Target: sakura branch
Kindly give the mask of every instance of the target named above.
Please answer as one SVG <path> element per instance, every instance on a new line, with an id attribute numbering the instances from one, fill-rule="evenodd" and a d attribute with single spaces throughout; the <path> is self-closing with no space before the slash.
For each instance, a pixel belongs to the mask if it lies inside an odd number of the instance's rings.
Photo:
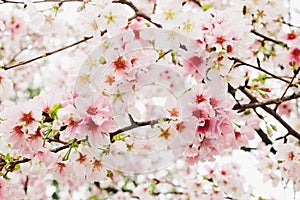
<path id="1" fill-rule="evenodd" d="M 3 169 L 4 165 L 7 172 L 13 172 L 16 166 L 17 165 L 22 163 L 26 163 L 32 160 L 29 158 L 21 158 L 23 159 L 19 159 L 8 162 L 5 159 L 1 159 L 0 165 L 0 169 Z M 63 150 L 67 149 L 73 145 L 75 143 L 79 144 L 84 142 L 88 142 L 88 138 L 83 138 L 85 139 L 77 140 L 75 139 L 71 142 L 60 147 L 56 148 L 50 150 L 50 152 L 57 153 Z"/>
<path id="2" fill-rule="evenodd" d="M 255 108 L 267 105 L 276 104 L 278 104 L 280 102 L 290 101 L 291 100 L 300 98 L 300 92 L 299 92 L 291 95 L 274 99 L 266 100 L 267 101 L 256 102 L 245 104 L 239 104 L 239 103 L 234 105 L 233 109 L 235 110 L 244 111 L 246 109 L 251 108 Z"/>
<path id="3" fill-rule="evenodd" d="M 291 27 L 298 28 L 300 29 L 300 26 L 295 25 L 290 23 L 283 20 L 282 23 Z"/>
<path id="4" fill-rule="evenodd" d="M 233 110 L 240 110 L 241 113 L 243 111 L 247 108 L 243 108 L 249 104 L 243 104 L 244 107 L 241 106 L 243 105 L 240 105 L 238 100 L 237 100 L 235 96 L 236 92 L 236 88 L 235 90 L 229 83 L 228 86 L 228 91 L 233 97 L 236 101 L 237 103 L 234 105 Z M 260 128 L 259 129 L 255 129 L 256 132 L 264 143 L 264 144 L 268 145 L 272 145 L 273 143 L 266 133 Z M 257 114 L 256 107 L 249 107 L 252 108 L 259 117 L 261 120 L 262 116 L 258 113 Z M 242 147 L 241 149 L 248 151 L 251 151 L 253 148 Z M 276 151 L 272 146 L 270 150 L 273 154 L 276 154 Z M 251 104 L 256 104 L 255 103 L 259 104 L 260 102 L 256 101 L 258 102 L 253 103 Z M 252 100 L 251 98 L 251 102 L 254 101 L 254 96 Z M 250 106 L 251 103 L 249 103 Z M 240 106 L 242 107 L 239 107 Z"/>
<path id="5" fill-rule="evenodd" d="M 133 119 L 131 115 L 132 114 L 128 114 L 131 124 L 131 125 L 125 127 L 117 130 L 113 132 L 109 133 L 110 140 L 113 144 L 114 140 L 114 136 L 115 136 L 123 132 L 125 132 L 139 127 L 148 126 L 152 126 L 156 124 L 158 124 L 164 122 L 169 122 L 172 120 L 168 118 L 165 118 L 153 120 L 146 121 L 142 122 L 138 122 Z"/>
<path id="6" fill-rule="evenodd" d="M 280 104 L 281 104 L 282 100 L 290 87 L 293 85 L 293 82 L 298 74 L 300 70 L 300 67 L 298 67 L 295 71 L 294 69 L 294 74 L 290 82 L 284 91 L 281 97 L 280 98 L 280 99 L 276 105 L 274 109 L 275 112 Z"/>
<path id="7" fill-rule="evenodd" d="M 114 140 L 114 136 L 118 135 L 120 133 L 124 132 L 141 127 L 146 126 L 151 126 L 164 122 L 169 122 L 172 120 L 168 118 L 164 118 L 155 120 L 151 120 L 142 122 L 138 122 L 134 120 L 130 114 L 129 113 L 129 117 L 131 124 L 131 125 L 125 127 L 113 132 L 109 133 L 110 139 L 113 144 Z M 49 150 L 50 152 L 57 153 L 63 150 L 70 148 L 75 144 L 79 144 L 83 143 L 88 142 L 88 137 L 85 138 L 80 140 L 74 139 L 70 142 L 68 143 L 60 141 L 60 140 L 48 138 L 46 139 L 50 142 L 56 142 L 64 144 L 65 145 L 52 149 Z M 16 165 L 23 163 L 26 163 L 32 160 L 29 158 L 25 158 L 21 159 L 15 160 L 8 162 L 4 159 L 1 159 L 0 165 L 0 169 L 2 169 L 5 165 L 6 167 L 5 168 L 7 172 L 11 172 L 15 169 Z M 44 116 L 46 116 L 46 122 L 53 121 L 53 119 L 49 118 L 49 114 L 47 118 L 47 113 L 44 113 Z"/>
<path id="8" fill-rule="evenodd" d="M 136 15 L 132 18 L 141 17 L 153 24 L 157 27 L 160 28 L 161 28 L 163 27 L 159 24 L 152 21 L 151 18 L 144 13 L 139 10 L 131 1 L 123 0 L 116 0 L 112 2 L 114 3 L 118 3 L 127 5 L 134 10 L 135 14 Z"/>
<path id="9" fill-rule="evenodd" d="M 300 192 L 299 169 L 299 119 L 299 103 L 300 29 L 289 23 L 295 19 L 284 21 L 284 16 L 294 16 L 294 9 L 282 9 L 288 2 L 274 1 L 241 1 L 237 4 L 228 1 L 170 0 L 143 1 L 133 0 L 87 0 L 32 0 L 29 5 L 21 0 L 0 0 L 0 5 L 9 9 L 0 9 L 0 57 L 1 61 L 0 78 L 0 137 L 2 142 L 0 160 L 0 199 L 73 199 L 77 188 L 86 188 L 82 198 L 97 199 L 131 199 L 262 199 L 264 194 L 256 194 L 255 188 L 247 184 L 230 152 L 235 149 L 242 157 L 252 154 L 261 166 L 257 167 L 264 179 L 276 187 L 282 181 L 292 183 L 291 187 Z M 83 66 L 78 66 L 75 57 L 82 52 L 89 52 L 88 46 L 95 34 L 107 42 L 101 44 L 95 54 L 90 54 Z M 19 68 L 59 53 L 62 59 L 48 59 L 43 68 Z M 136 133 L 151 135 L 161 130 L 159 137 L 136 141 L 131 136 Z M 161 89 L 146 85 L 149 80 L 165 86 L 174 94 L 180 94 L 178 98 Z M 177 161 L 172 167 L 165 169 L 158 168 L 170 157 L 170 162 Z M 118 119 L 126 118 L 130 109 L 128 124 L 118 127 Z M 51 195 L 41 193 L 50 188 L 57 188 Z M 65 38 L 75 38 L 74 43 L 63 43 Z M 134 116 L 153 120 L 138 121 Z M 89 94 L 89 89 L 96 90 L 95 96 Z M 276 122 L 270 122 L 266 116 L 272 116 Z M 286 130 L 279 134 L 277 125 Z M 149 173 L 135 173 L 142 168 Z M 77 20 L 62 17 L 70 14 Z M 49 42 L 53 44 L 63 44 L 44 49 L 49 46 Z M 218 162 L 226 156 L 228 163 Z M 31 55 L 31 49 L 38 51 L 37 55 Z M 206 74 L 210 78 L 205 81 L 201 75 Z M 181 149 L 185 149 L 181 157 L 177 157 Z M 185 121 L 174 120 L 180 115 Z M 268 66 L 275 66 L 277 74 Z M 255 134 L 260 137 L 260 141 L 255 140 Z M 228 91 L 219 89 L 228 86 Z M 117 96 L 123 94 L 120 102 Z M 130 95 L 139 93 L 136 98 Z M 33 189 L 38 185 L 40 190 Z"/>
<path id="10" fill-rule="evenodd" d="M 85 36 L 83 39 L 71 44 L 49 52 L 47 52 L 41 55 L 25 61 L 22 61 L 12 65 L 5 65 L 1 67 L 6 70 L 7 70 L 11 69 L 28 64 L 35 61 L 49 56 L 54 54 L 65 50 L 78 45 L 87 41 L 93 38 L 93 36 Z M 134 10 L 135 14 L 135 15 L 131 20 L 137 17 L 141 17 L 145 19 L 159 28 L 163 27 L 162 26 L 152 21 L 151 18 L 139 10 L 132 2 L 125 0 L 115 0 L 117 1 L 113 1 L 113 3 L 118 3 L 127 5 Z M 53 0 L 49 1 L 45 0 L 46 1 L 37 1 L 33 3 L 53 2 L 72 2 L 73 0 L 67 1 L 55 1 L 57 0 L 51 1 Z M 24 2 L 11 1 L 7 1 L 5 0 L 4 3 L 21 3 L 23 4 Z M 103 31 L 102 30 L 100 35 L 102 36 L 108 31 L 106 30 Z M 76 0 L 74 0 L 74 1 L 78 1 Z"/>
<path id="11" fill-rule="evenodd" d="M 7 66 L 3 66 L 1 67 L 5 70 L 8 70 L 21 66 L 28 64 L 35 61 L 49 56 L 54 54 L 65 50 L 70 48 L 87 41 L 93 38 L 93 36 L 88 36 L 90 37 L 85 37 L 81 40 L 71 44 L 63 47 L 56 50 L 50 51 L 45 53 L 41 55 L 25 61 L 22 61 L 16 64 Z"/>
<path id="12" fill-rule="evenodd" d="M 201 8 L 202 8 L 202 3 L 201 5 L 200 1 L 196 0 L 189 0 L 186 2 L 184 2 L 184 4 L 188 2 L 191 2 L 195 4 Z"/>
<path id="13" fill-rule="evenodd" d="M 280 115 L 276 113 L 273 109 L 270 108 L 265 105 L 260 106 L 260 107 L 275 118 L 280 123 L 285 127 L 288 132 L 288 134 L 293 136 L 299 140 L 300 140 L 300 134 L 291 127 L 286 121 L 282 119 Z M 260 102 L 244 87 L 239 87 L 238 89 L 242 92 L 253 102 Z"/>
<path id="14" fill-rule="evenodd" d="M 251 64 L 245 62 L 237 58 L 234 58 L 232 57 L 228 59 L 235 61 L 235 63 L 239 63 L 234 65 L 236 67 L 237 67 L 242 65 L 251 67 L 252 68 L 262 72 L 274 78 L 282 81 L 289 84 L 290 82 L 287 80 L 280 77 L 276 75 L 271 73 L 264 69 L 259 66 L 258 67 Z"/>
<path id="15" fill-rule="evenodd" d="M 285 48 L 289 49 L 289 46 L 285 43 L 281 41 L 273 39 L 264 35 L 260 33 L 255 30 L 251 30 L 250 32 L 257 36 L 258 36 L 264 39 L 264 40 L 269 41 L 273 43 L 281 46 Z"/>
<path id="16" fill-rule="evenodd" d="M 31 3 L 43 3 L 56 2 L 60 3 L 71 2 L 82 2 L 82 0 L 40 0 L 38 1 L 34 1 Z M 13 4 L 25 4 L 25 2 L 23 1 L 19 1 L 5 0 L 1 0 L 0 3 L 1 4 L 6 4 L 4 3 Z"/>

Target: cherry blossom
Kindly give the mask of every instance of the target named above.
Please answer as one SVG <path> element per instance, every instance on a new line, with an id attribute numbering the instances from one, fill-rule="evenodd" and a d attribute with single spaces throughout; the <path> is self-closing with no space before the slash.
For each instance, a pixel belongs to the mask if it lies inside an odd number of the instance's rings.
<path id="1" fill-rule="evenodd" d="M 300 193 L 299 141 L 300 137 L 299 112 L 300 49 L 299 44 L 299 28 L 297 24 L 297 9 L 293 8 L 292 1 L 257 0 L 253 1 L 243 1 L 133 0 L 85 0 L 80 2 L 72 1 L 26 1 L 22 2 L 2 1 L 0 5 L 0 149 L 0 199 L 224 199 L 274 199 L 272 195 L 261 193 L 255 185 L 248 184 L 251 168 L 256 168 L 261 182 L 286 191 L 291 199 Z M 249 172 L 244 170 L 242 161 L 233 159 L 235 151 L 253 158 Z"/>

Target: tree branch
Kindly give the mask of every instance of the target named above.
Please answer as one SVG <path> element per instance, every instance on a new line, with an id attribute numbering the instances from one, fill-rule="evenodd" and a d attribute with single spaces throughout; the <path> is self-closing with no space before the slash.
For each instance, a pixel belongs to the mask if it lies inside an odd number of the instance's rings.
<path id="1" fill-rule="evenodd" d="M 289 96 L 286 96 L 282 98 L 278 98 L 265 101 L 261 102 L 257 102 L 245 104 L 240 104 L 238 103 L 234 105 L 233 110 L 237 110 L 244 111 L 246 109 L 251 108 L 255 108 L 260 107 L 265 105 L 276 104 L 280 102 L 283 102 L 295 99 L 300 98 L 300 92 L 296 93 L 295 93 Z"/>
<path id="2" fill-rule="evenodd" d="M 260 129 L 255 129 L 255 130 L 259 136 L 266 145 L 271 145 L 272 143 L 272 142 L 269 138 L 267 134 L 266 133 L 265 134 L 263 130 L 259 128 Z M 235 97 L 236 89 L 234 89 L 229 83 L 228 86 L 228 92 L 232 95 L 234 99 L 236 99 Z M 276 152 L 276 151 L 272 146 L 271 151 L 271 152 L 275 154 Z M 257 112 L 255 113 L 258 115 L 260 115 Z M 255 112 L 255 108 L 253 108 L 254 110 Z M 251 101 L 253 100 L 252 98 Z M 236 101 L 238 102 L 237 99 Z"/>
<path id="3" fill-rule="evenodd" d="M 272 145 L 273 143 L 268 136 L 263 130 L 259 128 L 260 129 L 255 129 L 255 130 L 258 134 L 262 140 L 266 145 Z M 274 154 L 276 154 L 277 151 L 272 147 L 271 147 L 270 151 Z"/>
<path id="4" fill-rule="evenodd" d="M 282 23 L 291 27 L 298 28 L 300 28 L 300 26 L 294 25 L 288 22 L 284 21 L 282 21 Z"/>
<path id="5" fill-rule="evenodd" d="M 22 65 L 25 65 L 32 62 L 46 57 L 51 55 L 62 51 L 77 45 L 81 43 L 85 42 L 93 38 L 93 36 L 88 36 L 90 37 L 85 37 L 81 40 L 71 44 L 63 47 L 56 50 L 51 51 L 43 54 L 34 58 L 30 59 L 26 61 L 23 61 L 13 65 L 7 66 L 3 66 L 2 68 L 6 70 L 12 69 Z"/>
<path id="6" fill-rule="evenodd" d="M 282 119 L 280 115 L 276 113 L 277 112 L 270 108 L 265 105 L 262 105 L 261 108 L 271 115 L 279 122 L 285 127 L 288 132 L 288 134 L 293 136 L 299 140 L 300 140 L 300 134 L 289 125 L 286 121 Z M 253 102 L 260 102 L 244 87 L 239 87 L 238 89 L 242 92 Z"/>
<path id="7" fill-rule="evenodd" d="M 134 121 L 134 120 L 130 114 L 129 113 L 129 117 L 131 124 L 131 125 L 110 133 L 109 134 L 111 142 L 114 142 L 113 139 L 114 136 L 120 133 L 140 127 L 149 125 L 151 126 L 157 124 L 161 122 L 167 122 L 172 120 L 168 118 L 164 118 L 155 120 L 151 120 L 142 122 L 138 122 Z M 68 143 L 62 146 L 49 150 L 50 152 L 57 153 L 70 147 L 74 144 L 74 142 L 80 143 L 84 142 L 88 142 L 88 137 L 85 138 L 80 140 L 76 140 Z M 32 160 L 29 158 L 23 158 L 18 160 L 13 161 L 12 160 L 6 168 L 6 169 L 8 172 L 12 172 L 16 166 L 17 164 L 26 163 Z M 0 165 L 0 169 L 2 169 L 7 163 L 8 162 L 3 159 L 1 159 Z"/>
<path id="8" fill-rule="evenodd" d="M 113 137 L 123 132 L 124 132 L 140 127 L 144 126 L 148 126 L 148 125 L 152 126 L 161 122 L 168 122 L 172 120 L 168 118 L 163 118 L 159 119 L 146 121 L 144 122 L 140 122 L 134 121 L 134 120 L 130 114 L 129 113 L 129 118 L 131 123 L 132 124 L 123 128 L 119 129 L 116 131 L 109 133 L 110 139 L 110 140 L 113 144 L 114 140 Z"/>
<path id="9" fill-rule="evenodd" d="M 253 65 L 240 60 L 240 59 L 232 57 L 228 59 L 231 60 L 232 60 L 236 62 L 237 63 L 241 63 L 237 65 L 234 66 L 237 67 L 241 65 L 249 66 L 250 67 L 257 70 L 269 75 L 272 77 L 287 83 L 291 83 L 289 81 L 273 74 L 264 69 L 260 67 L 255 66 Z"/>
<path id="10" fill-rule="evenodd" d="M 274 42 L 272 43 L 277 44 L 285 48 L 289 49 L 288 45 L 285 43 L 281 41 L 273 39 L 262 34 L 255 31 L 256 30 L 251 30 L 250 32 L 257 36 L 261 37 L 262 38 L 267 41 Z"/>
<path id="11" fill-rule="evenodd" d="M 78 142 L 75 138 L 75 141 L 71 142 L 69 142 L 69 143 L 57 148 L 49 150 L 52 151 L 50 152 L 56 153 L 63 150 L 68 148 L 75 142 L 79 143 L 84 142 L 88 142 L 88 137 L 87 137 L 84 139 L 78 140 Z"/>
<path id="12" fill-rule="evenodd" d="M 118 3 L 126 5 L 133 9 L 135 13 L 135 17 L 133 18 L 137 17 L 141 17 L 153 24 L 157 27 L 160 28 L 162 28 L 162 25 L 159 24 L 152 21 L 150 17 L 144 13 L 139 10 L 131 1 L 123 0 L 115 0 L 111 2 L 116 3 Z"/>
<path id="13" fill-rule="evenodd" d="M 56 2 L 60 3 L 71 2 L 83 2 L 83 0 L 40 0 L 38 1 L 34 1 L 31 3 L 43 3 Z M 19 1 L 9 0 L 0 0 L 0 4 L 6 4 L 4 3 L 15 4 L 27 4 L 23 1 Z"/>
<path id="14" fill-rule="evenodd" d="M 13 69 L 19 66 L 25 65 L 34 61 L 47 57 L 51 55 L 67 49 L 77 45 L 81 43 L 85 42 L 93 38 L 93 36 L 88 36 L 90 37 L 85 37 L 81 40 L 66 46 L 53 51 L 48 52 L 34 58 L 24 61 L 22 61 L 13 65 L 5 65 L 1 67 L 5 70 Z M 113 3 L 118 3 L 126 5 L 133 9 L 135 13 L 135 16 L 132 18 L 141 17 L 145 19 L 159 28 L 162 28 L 162 26 L 152 21 L 151 18 L 144 13 L 139 10 L 132 2 L 125 0 L 114 0 Z M 76 1 L 80 1 L 78 0 L 68 0 L 64 1 L 56 0 L 44 0 L 40 1 L 36 1 L 32 3 L 52 2 L 63 2 Z M 24 2 L 13 1 L 7 0 L 2 0 L 3 3 L 14 3 L 18 4 L 20 3 L 24 4 Z M 105 30 L 101 32 L 101 35 L 103 35 L 108 31 L 106 30 Z"/>
<path id="15" fill-rule="evenodd" d="M 284 91 L 280 99 L 280 100 L 276 105 L 274 109 L 274 111 L 276 111 L 278 107 L 281 103 L 283 101 L 281 101 L 284 97 L 288 90 L 293 84 L 294 79 L 295 79 L 299 72 L 300 68 L 299 66 L 298 69 L 294 71 L 294 73 L 293 77 Z"/>

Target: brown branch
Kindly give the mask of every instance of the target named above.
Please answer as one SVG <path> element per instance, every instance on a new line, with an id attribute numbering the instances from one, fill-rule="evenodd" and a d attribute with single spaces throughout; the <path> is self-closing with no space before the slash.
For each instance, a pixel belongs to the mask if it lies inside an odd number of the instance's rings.
<path id="1" fill-rule="evenodd" d="M 85 37 L 81 40 L 66 46 L 53 51 L 48 52 L 34 58 L 24 61 L 22 61 L 13 65 L 6 65 L 2 66 L 3 69 L 7 70 L 15 68 L 19 66 L 25 65 L 34 61 L 47 57 L 51 55 L 67 49 L 77 45 L 81 43 L 85 42 L 93 38 L 93 36 L 88 36 L 90 37 Z M 162 28 L 162 26 L 152 21 L 151 18 L 144 13 L 139 10 L 132 2 L 125 0 L 114 0 L 113 3 L 118 3 L 126 5 L 133 9 L 135 13 L 135 15 L 132 19 L 137 17 L 141 17 L 158 27 L 158 28 Z M 79 1 L 77 0 L 68 0 L 64 1 L 54 0 L 45 0 L 41 1 L 37 1 L 33 3 L 48 2 L 60 2 Z M 19 3 L 18 1 L 2 0 L 5 3 Z M 101 36 L 105 34 L 108 31 L 106 30 L 102 31 L 101 32 Z M 19 2 L 23 4 L 25 3 L 23 2 Z"/>
<path id="2" fill-rule="evenodd" d="M 282 21 L 282 23 L 291 27 L 298 28 L 300 28 L 300 26 L 294 25 L 288 22 L 284 21 Z"/>
<path id="3" fill-rule="evenodd" d="M 29 177 L 30 176 L 26 175 L 26 178 L 23 189 L 24 189 L 25 195 L 27 194 L 28 187 Z"/>
<path id="4" fill-rule="evenodd" d="M 90 37 L 85 37 L 81 40 L 71 44 L 63 47 L 56 50 L 51 51 L 43 54 L 34 58 L 30 59 L 26 61 L 23 61 L 13 65 L 7 66 L 3 66 L 2 68 L 6 70 L 12 69 L 17 67 L 20 66 L 25 65 L 32 62 L 46 57 L 51 55 L 62 51 L 77 45 L 81 43 L 85 42 L 93 38 L 93 36 L 88 36 Z"/>
<path id="5" fill-rule="evenodd" d="M 273 143 L 268 136 L 263 130 L 259 128 L 260 129 L 255 129 L 255 130 L 262 140 L 266 145 L 272 145 Z M 274 154 L 276 154 L 277 151 L 272 147 L 271 147 L 270 151 Z"/>
<path id="6" fill-rule="evenodd" d="M 125 0 L 115 0 L 111 2 L 114 3 L 118 3 L 126 5 L 133 9 L 135 13 L 135 17 L 132 18 L 139 17 L 141 17 L 148 21 L 154 25 L 159 28 L 163 28 L 162 27 L 160 24 L 153 22 L 149 16 L 139 10 L 132 2 Z"/>
<path id="7" fill-rule="evenodd" d="M 270 140 L 268 136 L 263 130 L 259 128 L 260 129 L 255 129 L 255 130 L 259 136 L 266 145 L 272 145 L 272 141 Z M 229 83 L 228 85 L 228 94 L 229 92 L 238 103 L 238 101 L 236 99 L 235 94 L 237 90 L 233 88 Z M 276 152 L 276 151 L 272 146 L 271 151 L 271 152 L 275 154 Z M 256 112 L 255 108 L 253 108 L 256 114 L 260 117 L 258 113 Z M 253 100 L 255 99 L 251 99 L 251 101 Z"/>
<path id="8" fill-rule="evenodd" d="M 283 101 L 281 101 L 284 97 L 288 90 L 293 84 L 294 79 L 295 79 L 299 72 L 300 68 L 299 66 L 298 69 L 294 71 L 294 73 L 293 77 L 288 85 L 284 91 L 281 97 L 279 102 L 277 103 L 274 109 L 274 111 L 276 111 L 278 107 L 281 103 Z"/>
<path id="9" fill-rule="evenodd" d="M 237 65 L 234 66 L 236 67 L 242 65 L 248 66 L 252 68 L 265 73 L 266 74 L 271 76 L 272 77 L 287 83 L 291 83 L 289 81 L 273 74 L 264 69 L 260 67 L 255 66 L 251 64 L 245 62 L 237 58 L 232 57 L 228 59 L 231 60 L 232 60 L 236 62 L 237 63 L 241 63 Z"/>
<path id="10" fill-rule="evenodd" d="M 170 121 L 172 120 L 168 118 L 164 118 L 153 120 L 151 120 L 143 122 L 137 122 L 133 119 L 131 115 L 129 113 L 129 118 L 131 123 L 132 124 L 123 128 L 119 129 L 116 131 L 109 133 L 110 139 L 110 140 L 113 144 L 114 140 L 113 137 L 123 132 L 124 132 L 140 127 L 144 126 L 148 126 L 148 125 L 152 126 L 161 122 L 161 121 L 166 122 Z"/>
<path id="11" fill-rule="evenodd" d="M 83 0 L 40 0 L 38 1 L 34 1 L 31 3 L 45 3 L 56 2 L 60 3 L 71 2 L 83 2 Z M 7 0 L 0 0 L 0 4 L 6 4 L 4 3 L 13 4 L 25 4 L 25 5 L 27 4 L 23 1 L 19 1 Z"/>
<path id="12" fill-rule="evenodd" d="M 295 93 L 289 96 L 286 96 L 282 98 L 278 98 L 265 101 L 261 102 L 257 102 L 245 104 L 240 104 L 238 103 L 234 105 L 233 110 L 238 110 L 242 111 L 249 108 L 255 108 L 260 107 L 266 105 L 276 104 L 280 102 L 283 102 L 295 99 L 300 98 L 300 92 L 296 93 Z"/>
<path id="13" fill-rule="evenodd" d="M 58 139 L 52 138 L 46 138 L 46 139 L 49 143 L 54 142 L 66 145 L 67 144 L 69 143 Z"/>
<path id="14" fill-rule="evenodd" d="M 22 48 L 14 55 L 9 59 L 9 63 L 6 65 L 8 65 L 16 61 L 16 59 L 22 52 L 28 48 L 29 47 L 24 47 Z"/>
<path id="15" fill-rule="evenodd" d="M 167 122 L 171 120 L 172 119 L 166 118 L 165 118 L 154 120 L 147 121 L 143 122 L 138 122 L 134 121 L 134 120 L 130 114 L 129 113 L 129 117 L 131 124 L 131 125 L 110 133 L 109 132 L 110 139 L 113 143 L 113 137 L 118 134 L 126 131 L 134 129 L 140 127 L 149 125 L 151 126 L 157 124 L 162 121 L 165 122 Z M 64 146 L 62 146 L 49 150 L 50 152 L 57 153 L 70 147 L 76 142 L 79 144 L 83 142 L 88 142 L 88 137 L 85 138 L 80 140 L 76 140 L 63 145 Z M 23 158 L 18 160 L 13 161 L 12 160 L 6 168 L 6 169 L 8 172 L 12 172 L 15 168 L 17 164 L 26 163 L 32 160 L 29 158 Z M 2 169 L 7 163 L 8 162 L 2 159 L 0 163 L 0 168 Z"/>
<path id="16" fill-rule="evenodd" d="M 288 134 L 293 136 L 299 140 L 300 140 L 300 134 L 295 130 L 284 120 L 281 117 L 277 112 L 270 108 L 265 105 L 262 105 L 261 108 L 271 115 L 284 127 L 285 127 L 288 133 Z M 239 87 L 238 89 L 242 92 L 253 102 L 260 102 L 244 87 Z"/>
<path id="17" fill-rule="evenodd" d="M 69 143 L 62 146 L 58 147 L 54 149 L 49 150 L 54 153 L 56 153 L 63 150 L 68 148 L 75 142 L 79 143 L 84 142 L 88 142 L 88 137 L 85 138 L 77 141 L 75 138 L 75 141 Z"/>
<path id="18" fill-rule="evenodd" d="M 157 62 L 161 59 L 165 57 L 163 56 L 165 56 L 171 52 L 172 52 L 172 49 L 169 50 L 163 53 L 157 58 L 156 62 Z"/>
<path id="19" fill-rule="evenodd" d="M 17 165 L 23 163 L 29 162 L 31 159 L 27 158 L 23 158 L 23 159 L 11 161 L 7 167 L 5 169 L 8 171 L 13 171 L 16 166 Z M 2 161 L 0 164 L 0 168 L 2 169 L 7 163 L 6 161 Z"/>
<path id="20" fill-rule="evenodd" d="M 29 158 L 24 158 L 22 159 L 13 161 L 12 160 L 9 164 L 6 168 L 6 169 L 8 172 L 12 172 L 15 168 L 17 164 L 26 163 L 32 160 Z M 60 147 L 53 149 L 50 150 L 51 152 L 56 153 L 65 149 L 69 148 L 74 142 L 75 141 L 71 142 Z M 76 141 L 75 142 L 79 143 L 88 141 L 86 137 L 85 139 L 83 139 Z M 1 168 L 7 164 L 7 162 L 6 161 L 2 161 L 0 164 L 0 166 Z"/>
<path id="21" fill-rule="evenodd" d="M 201 1 L 195 0 L 188 0 L 188 2 L 191 2 L 195 4 L 201 8 L 202 8 L 202 6 L 200 2 Z"/>
<path id="22" fill-rule="evenodd" d="M 267 41 L 274 42 L 272 43 L 277 44 L 285 48 L 289 49 L 288 45 L 285 43 L 281 41 L 273 39 L 262 34 L 255 31 L 256 30 L 251 30 L 250 32 L 257 36 L 261 37 L 262 38 Z"/>

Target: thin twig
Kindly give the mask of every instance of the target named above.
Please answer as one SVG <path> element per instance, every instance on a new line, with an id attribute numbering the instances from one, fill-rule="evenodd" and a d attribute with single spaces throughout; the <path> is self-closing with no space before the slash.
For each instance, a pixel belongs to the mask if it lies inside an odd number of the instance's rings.
<path id="1" fill-rule="evenodd" d="M 157 62 L 161 59 L 165 57 L 163 56 L 165 56 L 171 52 L 172 52 L 172 49 L 171 49 L 167 51 L 162 54 L 157 58 L 156 62 Z"/>
<path id="2" fill-rule="evenodd" d="M 294 25 L 288 22 L 282 21 L 282 23 L 291 27 L 298 28 L 300 28 L 300 26 Z"/>
<path id="3" fill-rule="evenodd" d="M 193 2 L 194 3 L 201 8 L 202 8 L 202 6 L 200 2 L 201 1 L 195 0 L 189 0 L 189 2 Z"/>
<path id="4" fill-rule="evenodd" d="M 123 132 L 125 132 L 139 127 L 151 125 L 150 126 L 157 124 L 161 122 L 167 122 L 172 120 L 168 118 L 163 118 L 159 119 L 146 121 L 142 122 L 138 122 L 134 120 L 130 114 L 129 113 L 129 118 L 131 123 L 132 124 L 123 128 L 119 129 L 116 131 L 109 133 L 110 139 L 111 142 L 115 142 L 114 141 L 113 137 Z"/>
<path id="5" fill-rule="evenodd" d="M 282 100 L 290 87 L 293 85 L 293 82 L 297 75 L 298 75 L 300 68 L 299 66 L 298 69 L 294 71 L 294 73 L 293 77 L 288 85 L 284 91 L 280 99 L 276 105 L 274 109 L 275 112 L 280 104 L 281 104 Z"/>
<path id="6" fill-rule="evenodd" d="M 83 0 L 40 0 L 38 1 L 34 1 L 31 3 L 45 3 L 56 2 L 60 3 L 71 2 L 83 2 Z M 0 0 L 0 4 L 6 4 L 4 3 L 13 4 L 27 4 L 23 1 L 19 1 L 9 0 Z"/>
<path id="7" fill-rule="evenodd" d="M 34 58 L 24 61 L 18 63 L 13 65 L 7 66 L 3 66 L 2 68 L 6 70 L 12 69 L 17 67 L 20 66 L 25 65 L 32 62 L 46 57 L 51 55 L 62 51 L 77 45 L 81 43 L 85 42 L 93 38 L 93 36 L 88 36 L 90 37 L 85 37 L 81 40 L 71 44 L 63 47 L 56 50 L 51 51 L 43 54 Z"/>
<path id="8" fill-rule="evenodd" d="M 262 105 L 261 108 L 271 115 L 284 127 L 285 127 L 288 133 L 288 134 L 293 136 L 299 140 L 300 140 L 300 134 L 289 125 L 286 121 L 282 119 L 280 115 L 272 109 L 266 106 L 267 105 Z M 244 87 L 239 87 L 238 89 L 242 92 L 253 102 L 260 102 Z"/>
<path id="9" fill-rule="evenodd" d="M 288 45 L 285 43 L 281 41 L 273 39 L 262 34 L 255 31 L 256 30 L 251 30 L 250 32 L 257 36 L 261 37 L 262 38 L 267 41 L 274 42 L 272 43 L 277 44 L 285 48 L 289 49 Z"/>
<path id="10" fill-rule="evenodd" d="M 132 2 L 125 0 L 115 0 L 111 2 L 116 3 L 118 3 L 126 5 L 133 9 L 135 13 L 135 17 L 133 18 L 137 17 L 141 17 L 148 21 L 154 25 L 159 28 L 162 28 L 162 25 L 159 24 L 152 21 L 150 17 L 138 9 Z"/>
<path id="11" fill-rule="evenodd" d="M 166 118 L 165 118 L 154 120 L 147 121 L 141 122 L 137 122 L 133 119 L 131 115 L 129 113 L 129 117 L 131 124 L 131 125 L 118 130 L 113 132 L 109 133 L 110 139 L 113 143 L 113 137 L 118 134 L 123 132 L 131 130 L 139 127 L 151 125 L 150 126 L 157 124 L 161 122 L 167 122 L 171 120 L 172 119 Z M 70 147 L 76 142 L 79 144 L 83 142 L 88 142 L 88 137 L 85 138 L 80 140 L 76 140 L 63 145 L 64 146 L 62 146 L 49 150 L 50 152 L 57 153 Z M 22 158 L 22 159 L 11 161 L 7 167 L 6 168 L 7 171 L 13 171 L 17 164 L 26 163 L 32 160 L 29 158 Z M 7 163 L 4 159 L 1 163 L 0 161 L 0 167 L 2 167 L 6 165 Z"/>
<path id="12" fill-rule="evenodd" d="M 266 74 L 270 75 L 272 77 L 287 83 L 291 83 L 289 81 L 278 76 L 271 73 L 264 69 L 260 67 L 255 66 L 251 64 L 245 62 L 237 58 L 231 57 L 230 56 L 229 60 L 232 60 L 238 63 L 241 63 L 234 66 L 236 67 L 242 65 L 248 66 L 255 69 L 265 73 Z"/>
<path id="13" fill-rule="evenodd" d="M 29 177 L 30 176 L 26 175 L 26 178 L 23 189 L 24 189 L 25 195 L 27 194 L 28 187 Z"/>
<path id="14" fill-rule="evenodd" d="M 271 145 L 272 143 L 272 142 L 269 138 L 267 134 L 265 133 L 264 132 L 261 128 L 255 130 L 259 136 L 266 145 Z M 234 89 L 229 83 L 228 85 L 228 92 L 232 95 L 235 100 L 236 98 L 235 96 L 237 89 Z M 272 146 L 271 151 L 271 152 L 275 154 L 276 152 L 276 151 Z M 255 113 L 259 116 L 259 115 L 254 108 Z M 253 99 L 250 100 L 253 101 Z M 237 99 L 236 101 L 238 102 Z"/>
<path id="15" fill-rule="evenodd" d="M 63 150 L 68 148 L 75 142 L 80 143 L 84 142 L 88 142 L 88 137 L 85 138 L 77 141 L 74 141 L 64 145 L 54 149 L 49 150 L 52 151 L 50 152 L 56 153 Z"/>
<path id="16" fill-rule="evenodd" d="M 271 145 L 273 144 L 269 137 L 268 136 L 263 130 L 259 128 L 260 129 L 255 129 L 255 130 L 258 134 L 262 140 L 266 145 Z M 271 147 L 270 151 L 274 154 L 276 154 L 277 151 L 272 147 Z"/>
<path id="17" fill-rule="evenodd" d="M 266 105 L 276 104 L 280 102 L 283 102 L 295 99 L 300 98 L 300 92 L 287 96 L 286 96 L 282 98 L 278 98 L 265 101 L 261 102 L 257 102 L 245 104 L 238 104 L 238 103 L 234 105 L 233 110 L 240 110 L 242 111 L 249 108 L 255 108 L 260 107 Z"/>

